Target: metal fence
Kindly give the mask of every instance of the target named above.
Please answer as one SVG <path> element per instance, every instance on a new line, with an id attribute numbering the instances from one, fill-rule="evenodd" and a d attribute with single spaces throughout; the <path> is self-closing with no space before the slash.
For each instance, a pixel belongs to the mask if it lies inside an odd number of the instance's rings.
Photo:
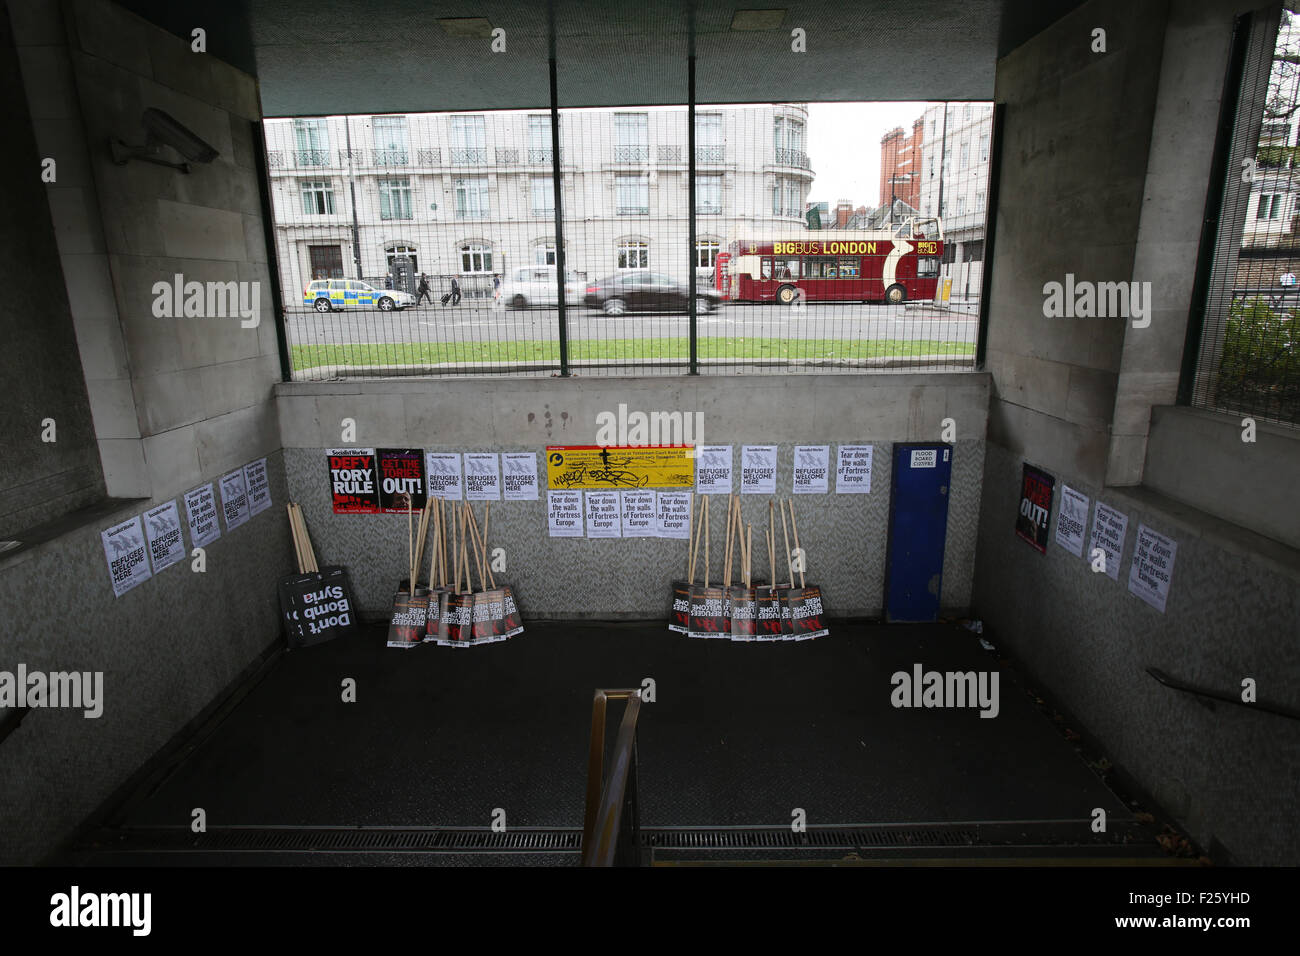
<path id="1" fill-rule="evenodd" d="M 869 104 L 777 104 L 696 107 L 693 127 L 686 107 L 557 110 L 561 149 L 554 155 L 550 110 L 264 120 L 278 262 L 292 375 L 298 379 L 445 374 L 742 374 L 755 371 L 846 373 L 974 368 L 983 264 L 991 104 L 904 104 L 884 123 Z M 840 201 L 862 185 L 819 173 L 807 143 L 816 124 L 859 130 L 872 124 L 901 135 L 881 146 L 879 189 Z M 358 279 L 377 290 L 400 289 L 421 300 L 412 306 L 382 312 L 364 295 L 319 313 L 305 287 L 319 278 Z M 947 224 L 944 235 L 901 232 L 901 223 L 931 217 Z M 557 272 L 561 258 L 567 278 L 561 307 Z M 780 251 L 791 241 L 807 245 L 798 253 Z"/>

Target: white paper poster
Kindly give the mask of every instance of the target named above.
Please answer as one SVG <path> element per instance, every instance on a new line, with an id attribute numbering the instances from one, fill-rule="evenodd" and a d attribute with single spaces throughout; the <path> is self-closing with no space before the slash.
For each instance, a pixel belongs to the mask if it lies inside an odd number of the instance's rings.
<path id="1" fill-rule="evenodd" d="M 219 483 L 223 514 L 225 518 L 227 530 L 233 530 L 249 520 L 249 510 L 243 468 L 220 477 Z"/>
<path id="2" fill-rule="evenodd" d="M 465 494 L 467 500 L 474 501 L 500 500 L 499 456 L 495 453 L 465 453 L 464 460 Z"/>
<path id="3" fill-rule="evenodd" d="M 829 445 L 818 446 L 796 446 L 794 450 L 793 479 L 792 490 L 794 494 L 826 494 L 829 489 Z"/>
<path id="4" fill-rule="evenodd" d="M 621 537 L 621 511 L 620 492 L 613 490 L 585 491 L 586 511 L 585 510 L 587 538 L 614 538 Z"/>
<path id="5" fill-rule="evenodd" d="M 636 537 L 655 537 L 657 528 L 657 498 L 655 490 L 624 490 L 620 493 L 622 498 L 622 536 L 627 538 Z"/>
<path id="6" fill-rule="evenodd" d="M 696 450 L 696 494 L 732 494 L 732 467 L 733 445 L 701 445 Z"/>
<path id="7" fill-rule="evenodd" d="M 657 496 L 657 514 L 656 533 L 657 537 L 685 540 L 689 540 L 691 529 L 691 518 L 692 496 L 690 492 L 674 491 L 660 491 Z"/>
<path id="8" fill-rule="evenodd" d="M 117 597 L 151 577 L 146 542 L 139 515 L 131 518 L 100 533 L 115 595 Z"/>
<path id="9" fill-rule="evenodd" d="M 1129 580 L 1129 590 L 1161 613 L 1165 613 L 1177 548 L 1176 542 L 1139 523 L 1134 553 L 1131 564 Z"/>
<path id="10" fill-rule="evenodd" d="M 535 452 L 508 452 L 502 454 L 504 471 L 503 478 L 503 486 L 504 499 L 508 501 L 523 500 L 538 501 L 538 481 L 537 456 Z"/>
<path id="11" fill-rule="evenodd" d="M 548 519 L 549 533 L 551 537 L 584 537 L 582 506 L 582 493 L 578 491 L 563 491 L 549 490 L 548 495 Z"/>
<path id="12" fill-rule="evenodd" d="M 836 493 L 852 493 L 869 494 L 871 490 L 871 483 L 873 456 L 873 445 L 839 445 L 836 481 Z"/>
<path id="13" fill-rule="evenodd" d="M 1092 552 L 1100 547 L 1104 553 L 1105 571 L 1111 579 L 1117 581 L 1127 527 L 1128 517 L 1099 501 L 1094 516 L 1091 546 L 1089 550 L 1089 561 L 1093 561 Z"/>
<path id="14" fill-rule="evenodd" d="M 744 445 L 742 449 L 742 459 L 741 494 L 762 494 L 771 495 L 776 493 L 776 473 L 778 448 L 774 445 Z"/>
<path id="15" fill-rule="evenodd" d="M 1055 535 L 1058 544 L 1078 557 L 1082 557 L 1090 499 L 1086 496 L 1062 483 Z"/>
<path id="16" fill-rule="evenodd" d="M 142 516 L 149 546 L 150 562 L 155 574 L 183 559 L 186 552 L 184 539 L 176 503 L 173 499 L 148 511 Z"/>
<path id="17" fill-rule="evenodd" d="M 210 483 L 185 494 L 184 499 L 193 547 L 203 547 L 221 536 L 220 523 L 218 519 L 213 485 Z"/>
<path id="18" fill-rule="evenodd" d="M 266 457 L 248 464 L 244 468 L 245 485 L 248 497 L 250 517 L 257 515 L 271 506 L 271 498 L 267 473 Z"/>
<path id="19" fill-rule="evenodd" d="M 432 497 L 441 498 L 445 500 L 462 500 L 461 455 L 457 453 L 440 453 L 428 452 L 426 456 L 426 474 L 427 494 Z"/>

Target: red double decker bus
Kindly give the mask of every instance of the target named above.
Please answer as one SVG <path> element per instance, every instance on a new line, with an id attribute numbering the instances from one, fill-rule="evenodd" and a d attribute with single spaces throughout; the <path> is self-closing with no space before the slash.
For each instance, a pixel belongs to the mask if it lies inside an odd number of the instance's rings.
<path id="1" fill-rule="evenodd" d="M 804 301 L 883 301 L 894 305 L 909 299 L 932 299 L 936 293 L 943 250 L 942 224 L 937 218 L 909 218 L 894 229 L 873 231 L 807 231 L 793 238 L 735 239 L 716 257 L 714 286 L 728 301 L 794 303 L 802 291 Z"/>

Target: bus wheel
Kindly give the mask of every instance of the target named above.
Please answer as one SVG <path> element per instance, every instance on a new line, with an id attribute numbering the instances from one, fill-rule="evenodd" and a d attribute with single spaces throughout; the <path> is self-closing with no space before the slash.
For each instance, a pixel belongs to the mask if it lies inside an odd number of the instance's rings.
<path id="1" fill-rule="evenodd" d="M 783 285 L 778 290 L 776 296 L 778 301 L 784 305 L 788 305 L 795 301 L 796 295 L 796 288 L 788 285 Z"/>
<path id="2" fill-rule="evenodd" d="M 895 305 L 903 303 L 906 298 L 906 292 L 903 286 L 896 284 L 890 287 L 886 292 L 886 301 L 888 304 Z"/>

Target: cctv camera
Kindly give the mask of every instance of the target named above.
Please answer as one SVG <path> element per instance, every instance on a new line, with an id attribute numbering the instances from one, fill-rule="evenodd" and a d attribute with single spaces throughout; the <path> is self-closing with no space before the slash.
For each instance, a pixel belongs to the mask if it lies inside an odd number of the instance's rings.
<path id="1" fill-rule="evenodd" d="M 188 163 L 174 163 L 159 157 L 160 146 L 169 146 L 188 161 L 204 163 L 211 163 L 220 153 L 166 112 L 151 107 L 144 110 L 141 120 L 146 134 L 146 141 L 144 146 L 131 146 L 119 140 L 110 143 L 115 164 L 124 165 L 131 159 L 138 159 L 178 169 L 186 173 L 190 172 Z"/>

